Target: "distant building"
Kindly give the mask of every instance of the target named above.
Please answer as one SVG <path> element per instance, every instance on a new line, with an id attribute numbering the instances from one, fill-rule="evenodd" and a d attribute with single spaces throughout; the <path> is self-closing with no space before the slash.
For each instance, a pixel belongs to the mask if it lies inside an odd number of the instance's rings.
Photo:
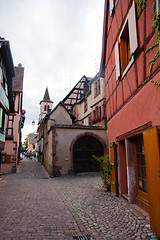
<path id="1" fill-rule="evenodd" d="M 50 99 L 49 92 L 48 93 L 48 88 L 46 87 L 45 93 L 43 98 L 44 99 L 40 101 L 40 110 L 39 121 L 40 121 L 44 118 L 46 114 L 52 110 L 52 107 L 53 103 Z"/>
<path id="2" fill-rule="evenodd" d="M 4 156 L 2 154 L 3 149 L 4 151 L 5 145 L 5 137 L 6 129 L 7 117 L 10 113 L 14 113 L 14 106 L 12 88 L 12 80 L 15 75 L 15 71 L 11 52 L 9 41 L 7 41 L 3 38 L 0 37 L 0 175 L 1 173 L 1 164 L 4 160 Z"/>
<path id="3" fill-rule="evenodd" d="M 72 104 L 72 112 L 74 117 L 75 115 L 75 122 L 84 125 L 89 126 L 101 126 L 106 127 L 106 116 L 105 87 L 105 79 L 100 77 L 99 76 L 99 72 L 95 77 L 91 79 L 86 83 L 88 86 L 81 100 L 76 103 Z"/>
<path id="4" fill-rule="evenodd" d="M 37 134 L 31 133 L 28 135 L 28 152 L 36 151 L 35 150 L 37 139 Z"/>
<path id="5" fill-rule="evenodd" d="M 13 79 L 13 94 L 14 106 L 15 110 L 14 114 L 9 114 L 7 119 L 6 130 L 6 141 L 5 148 L 2 153 L 2 160 L 3 158 L 2 165 L 2 173 L 9 173 L 14 172 L 16 171 L 18 162 L 20 157 L 21 137 L 21 129 L 23 128 L 25 117 L 25 110 L 22 109 L 23 89 L 24 67 L 23 69 L 22 64 L 19 64 L 18 67 L 15 67 L 15 76 Z"/>
<path id="6" fill-rule="evenodd" d="M 81 123 L 84 117 L 78 119 L 73 110 L 77 103 L 79 110 L 80 101 L 83 107 L 83 102 L 84 98 L 90 89 L 89 82 L 91 80 L 83 76 L 80 80 L 75 86 L 59 104 L 50 112 L 46 114 L 44 118 L 39 122 L 38 131 L 39 156 L 39 160 L 45 167 L 51 176 L 58 176 L 76 173 L 79 172 L 99 171 L 99 164 L 93 159 L 92 155 L 103 156 L 107 151 L 107 141 L 106 128 L 102 126 L 86 125 Z M 80 114 L 77 116 L 81 116 Z M 41 117 L 41 111 L 40 114 Z"/>

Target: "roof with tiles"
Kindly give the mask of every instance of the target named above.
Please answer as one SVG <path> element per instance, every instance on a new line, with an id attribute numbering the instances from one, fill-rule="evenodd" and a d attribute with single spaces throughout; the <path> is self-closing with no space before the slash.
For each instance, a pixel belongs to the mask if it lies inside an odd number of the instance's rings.
<path id="1" fill-rule="evenodd" d="M 50 101 L 50 98 L 47 86 L 45 92 L 43 99 L 45 101 Z"/>

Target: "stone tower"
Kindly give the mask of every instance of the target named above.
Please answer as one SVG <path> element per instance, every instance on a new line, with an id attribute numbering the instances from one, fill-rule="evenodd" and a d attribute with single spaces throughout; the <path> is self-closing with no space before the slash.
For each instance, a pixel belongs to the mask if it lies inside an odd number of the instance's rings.
<path id="1" fill-rule="evenodd" d="M 44 118 L 46 114 L 52 110 L 52 105 L 53 103 L 50 99 L 49 94 L 47 86 L 45 92 L 43 99 L 43 100 L 40 101 L 40 110 L 39 121 L 40 121 Z"/>

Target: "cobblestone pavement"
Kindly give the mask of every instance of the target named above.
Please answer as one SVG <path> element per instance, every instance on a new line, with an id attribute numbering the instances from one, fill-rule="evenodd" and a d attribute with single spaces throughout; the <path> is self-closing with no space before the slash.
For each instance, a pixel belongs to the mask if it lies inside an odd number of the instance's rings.
<path id="1" fill-rule="evenodd" d="M 56 178 L 49 178 L 43 167 L 37 161 L 24 159 L 22 162 L 16 174 L 5 175 L 0 182 L 0 240 L 15 240 L 32 239 L 45 240 L 49 239 L 56 240 L 87 239 L 85 240 L 133 239 L 157 239 L 155 235 L 150 231 L 150 226 L 148 220 L 134 210 L 125 202 L 120 199 L 115 197 L 110 193 L 102 191 L 101 184 L 102 186 L 101 178 L 96 174 L 87 175 L 83 174 L 75 176 Z"/>

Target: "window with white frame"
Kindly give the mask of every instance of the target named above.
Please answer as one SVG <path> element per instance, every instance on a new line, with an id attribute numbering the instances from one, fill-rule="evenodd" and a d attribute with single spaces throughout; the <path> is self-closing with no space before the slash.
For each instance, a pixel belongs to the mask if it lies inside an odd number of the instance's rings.
<path id="1" fill-rule="evenodd" d="M 116 80 L 117 80 L 125 75 L 125 74 L 133 62 L 134 60 L 134 53 L 138 46 L 137 32 L 136 21 L 135 3 L 133 0 L 133 3 L 129 12 L 117 41 L 115 47 L 115 53 L 116 73 Z"/>

